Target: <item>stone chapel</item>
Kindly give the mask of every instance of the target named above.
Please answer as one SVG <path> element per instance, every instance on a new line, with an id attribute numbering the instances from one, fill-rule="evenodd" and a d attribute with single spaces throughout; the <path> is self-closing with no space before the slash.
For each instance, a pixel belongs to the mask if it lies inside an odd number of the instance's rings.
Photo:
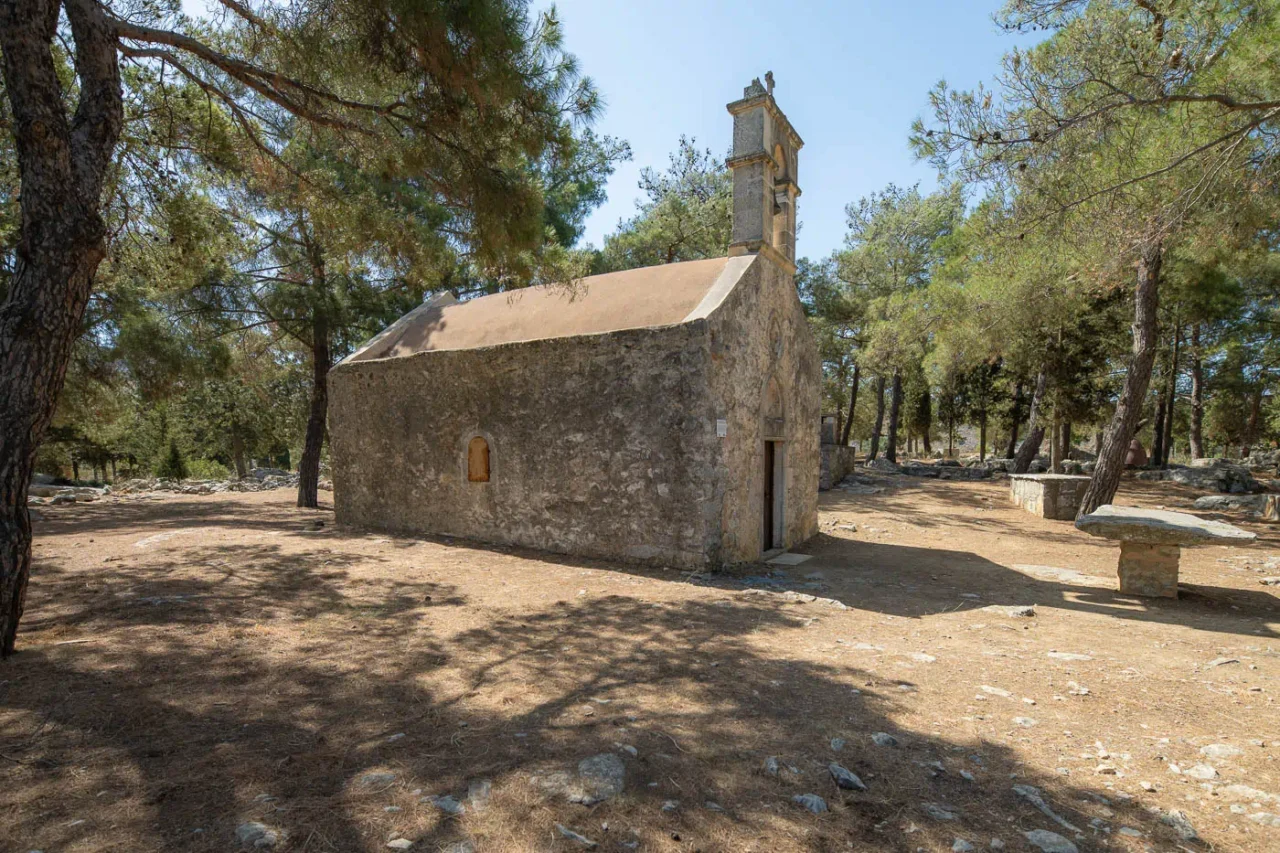
<path id="1" fill-rule="evenodd" d="M 335 367 L 329 376 L 332 475 L 337 522 L 396 532 L 445 535 L 562 553 L 682 568 L 698 568 L 750 561 L 816 534 L 819 466 L 820 363 L 794 284 L 798 153 L 804 144 L 774 99 L 771 74 L 767 87 L 756 80 L 727 108 L 733 119 L 733 224 L 728 256 L 587 277 L 573 287 L 542 286 L 461 301 L 448 296 L 433 298 L 400 319 Z"/>

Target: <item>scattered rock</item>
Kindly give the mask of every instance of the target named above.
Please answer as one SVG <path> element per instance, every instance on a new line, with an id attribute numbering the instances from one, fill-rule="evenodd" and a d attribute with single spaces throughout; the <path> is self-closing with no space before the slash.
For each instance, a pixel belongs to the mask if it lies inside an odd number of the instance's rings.
<path id="1" fill-rule="evenodd" d="M 577 771 L 586 795 L 582 802 L 589 805 L 608 799 L 619 794 L 624 790 L 626 770 L 624 762 L 614 753 L 603 753 L 583 760 L 578 764 Z"/>
<path id="2" fill-rule="evenodd" d="M 823 798 L 815 794 L 810 793 L 793 796 L 792 801 L 814 814 L 821 814 L 828 811 L 827 803 Z"/>
<path id="3" fill-rule="evenodd" d="M 469 804 L 473 810 L 478 812 L 483 810 L 488 804 L 491 798 L 492 790 L 492 783 L 488 780 L 476 780 L 469 783 L 467 799 Z"/>
<path id="4" fill-rule="evenodd" d="M 1017 716 L 1019 717 L 1014 717 L 1012 721 L 1017 725 L 1023 727 L 1033 727 L 1039 723 L 1035 718 Z"/>
<path id="5" fill-rule="evenodd" d="M 1200 837 L 1185 813 L 1179 810 L 1172 810 L 1162 814 L 1160 818 L 1162 823 L 1173 828 L 1182 840 L 1189 841 L 1199 841 Z"/>
<path id="6" fill-rule="evenodd" d="M 679 807 L 679 802 L 674 800 L 665 800 L 661 807 L 661 811 L 665 813 L 669 813 L 677 811 Z"/>
<path id="7" fill-rule="evenodd" d="M 943 821 L 952 821 L 958 819 L 957 813 L 947 809 L 940 805 L 935 803 L 922 803 L 921 808 L 928 816 L 936 820 Z"/>
<path id="8" fill-rule="evenodd" d="M 369 772 L 360 776 L 357 780 L 357 786 L 366 788 L 387 785 L 395 781 L 396 777 L 396 773 L 386 772 Z"/>
<path id="9" fill-rule="evenodd" d="M 1068 661 L 1084 662 L 1093 660 L 1092 656 L 1084 654 L 1050 651 L 1046 655 L 1053 659 Z"/>
<path id="10" fill-rule="evenodd" d="M 762 769 L 765 774 L 771 776 L 777 776 L 779 772 L 779 764 L 778 759 L 774 756 L 769 756 L 763 761 Z"/>
<path id="11" fill-rule="evenodd" d="M 842 750 L 846 743 L 844 739 L 837 737 L 830 740 L 830 747 L 832 751 L 838 752 Z"/>
<path id="12" fill-rule="evenodd" d="M 876 732 L 871 735 L 871 739 L 875 745 L 883 747 L 895 747 L 899 745 L 899 740 L 890 734 L 883 732 Z"/>
<path id="13" fill-rule="evenodd" d="M 1035 830 L 1023 833 L 1028 842 L 1044 853 L 1078 853 L 1078 849 L 1075 844 L 1055 832 L 1044 830 Z"/>
<path id="14" fill-rule="evenodd" d="M 1003 689 L 988 685 L 981 685 L 979 689 L 985 693 L 1005 698 L 1011 698 L 1012 696 L 1011 692 Z"/>
<path id="15" fill-rule="evenodd" d="M 1220 744 L 1211 744 L 1201 748 L 1200 753 L 1212 759 L 1230 759 L 1243 755 L 1243 750 L 1232 745 L 1218 743 Z"/>
<path id="16" fill-rule="evenodd" d="M 277 846 L 282 838 L 282 833 L 278 830 L 259 822 L 247 822 L 239 825 L 236 830 L 236 837 L 242 847 L 257 849 L 271 849 Z"/>
<path id="17" fill-rule="evenodd" d="M 1265 826 L 1280 828 L 1280 815 L 1264 812 L 1257 812 L 1248 816 L 1250 820 Z"/>
<path id="18" fill-rule="evenodd" d="M 833 762 L 828 765 L 828 769 L 831 776 L 838 786 L 843 789 L 864 791 L 868 790 L 867 787 L 858 776 L 839 764 Z"/>
<path id="19" fill-rule="evenodd" d="M 972 853 L 975 849 L 974 845 L 965 839 L 959 838 L 955 838 L 951 847 L 952 853 Z"/>
<path id="20" fill-rule="evenodd" d="M 895 463 L 882 457 L 877 458 L 866 462 L 864 467 L 885 473 L 896 474 L 901 473 L 902 469 Z"/>
<path id="21" fill-rule="evenodd" d="M 414 846 L 414 842 L 405 838 L 398 838 L 390 841 L 385 845 L 387 849 L 398 850 L 409 850 Z"/>
<path id="22" fill-rule="evenodd" d="M 446 795 L 444 796 L 432 796 L 425 798 L 425 802 L 429 802 L 437 808 L 446 813 L 452 816 L 459 816 L 465 813 L 466 807 L 453 796 Z"/>
<path id="23" fill-rule="evenodd" d="M 1211 780 L 1218 777 L 1218 771 L 1210 765 L 1202 764 L 1196 764 L 1189 768 L 1182 770 L 1183 774 L 1199 780 Z"/>
<path id="24" fill-rule="evenodd" d="M 1031 618 L 1037 615 L 1034 605 L 1026 606 L 1017 606 L 989 605 L 980 608 L 980 610 L 993 613 L 1011 618 Z"/>
<path id="25" fill-rule="evenodd" d="M 1240 662 L 1237 658 L 1218 657 L 1206 663 L 1204 668 L 1215 668 L 1226 665 L 1237 664 Z"/>
<path id="26" fill-rule="evenodd" d="M 593 841 L 578 833 L 558 823 L 555 826 L 558 832 L 567 839 L 575 842 L 587 849 L 593 849 L 598 846 L 597 842 Z"/>
<path id="27" fill-rule="evenodd" d="M 1013 790 L 1017 796 L 1026 801 L 1062 827 L 1073 832 L 1080 832 L 1078 828 L 1056 813 L 1046 802 L 1040 789 L 1030 785 L 1020 784 L 1013 786 Z"/>

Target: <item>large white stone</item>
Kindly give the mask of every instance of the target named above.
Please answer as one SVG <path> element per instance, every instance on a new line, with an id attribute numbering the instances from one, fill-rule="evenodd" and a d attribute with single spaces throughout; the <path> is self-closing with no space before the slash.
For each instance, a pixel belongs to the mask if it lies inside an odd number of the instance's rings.
<path id="1" fill-rule="evenodd" d="M 1256 540 L 1255 534 L 1222 522 L 1205 520 L 1186 513 L 1109 505 L 1104 505 L 1091 514 L 1079 518 L 1075 523 L 1077 528 L 1092 535 L 1114 540 L 1169 545 L 1195 545 L 1226 541 L 1241 542 Z"/>

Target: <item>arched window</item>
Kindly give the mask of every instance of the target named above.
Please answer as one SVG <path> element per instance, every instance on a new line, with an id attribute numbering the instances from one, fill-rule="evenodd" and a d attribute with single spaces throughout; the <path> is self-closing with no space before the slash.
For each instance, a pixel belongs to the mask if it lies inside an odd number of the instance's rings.
<path id="1" fill-rule="evenodd" d="M 468 481 L 473 482 L 490 482 L 490 472 L 489 447 L 486 440 L 479 435 L 470 440 L 467 453 L 467 461 Z"/>

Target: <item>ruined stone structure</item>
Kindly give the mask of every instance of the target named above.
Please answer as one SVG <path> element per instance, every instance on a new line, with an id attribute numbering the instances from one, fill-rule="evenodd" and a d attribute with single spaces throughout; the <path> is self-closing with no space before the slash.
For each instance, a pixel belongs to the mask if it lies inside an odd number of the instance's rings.
<path id="1" fill-rule="evenodd" d="M 1054 474 L 1012 474 L 1010 478 L 1010 495 L 1012 503 L 1041 518 L 1057 520 L 1074 520 L 1091 479 L 1085 476 Z"/>
<path id="2" fill-rule="evenodd" d="M 734 222 L 729 257 L 651 267 L 585 278 L 574 287 L 546 286 L 459 302 L 448 296 L 433 299 L 402 318 L 337 366 L 330 374 L 330 425 L 335 503 L 338 522 L 387 530 L 439 534 L 581 555 L 679 567 L 698 567 L 754 560 L 766 551 L 795 545 L 817 532 L 819 359 L 793 284 L 797 153 L 803 144 L 767 89 L 756 81 L 728 108 L 734 119 Z"/>

